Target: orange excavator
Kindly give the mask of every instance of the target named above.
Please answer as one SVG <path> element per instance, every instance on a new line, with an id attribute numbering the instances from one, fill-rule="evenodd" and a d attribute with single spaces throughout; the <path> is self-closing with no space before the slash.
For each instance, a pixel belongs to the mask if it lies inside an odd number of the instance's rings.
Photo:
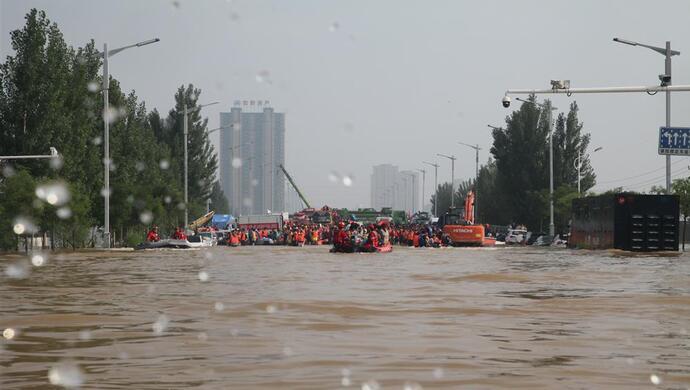
<path id="1" fill-rule="evenodd" d="M 474 204 L 475 196 L 471 190 L 466 197 L 463 209 L 457 208 L 450 208 L 448 212 L 438 220 L 442 225 L 443 232 L 448 235 L 452 246 L 494 246 L 496 241 L 494 237 L 486 237 L 485 227 L 480 224 L 475 224 L 474 215 Z"/>

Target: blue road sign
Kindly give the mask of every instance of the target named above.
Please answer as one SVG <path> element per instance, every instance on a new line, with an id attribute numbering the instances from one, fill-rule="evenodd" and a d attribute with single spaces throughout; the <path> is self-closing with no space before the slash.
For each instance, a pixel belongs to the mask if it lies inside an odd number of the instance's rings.
<path id="1" fill-rule="evenodd" d="M 677 155 L 690 156 L 690 128 L 678 127 L 660 127 L 659 132 L 659 136 L 658 153 L 661 155 Z"/>

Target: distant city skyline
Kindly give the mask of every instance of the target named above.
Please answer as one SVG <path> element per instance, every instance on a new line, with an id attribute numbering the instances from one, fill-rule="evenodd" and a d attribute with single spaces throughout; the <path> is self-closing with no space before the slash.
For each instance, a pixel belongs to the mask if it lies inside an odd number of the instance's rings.
<path id="1" fill-rule="evenodd" d="M 419 172 L 408 170 L 399 170 L 398 166 L 387 163 L 373 166 L 370 178 L 370 206 L 376 209 L 380 209 L 384 207 L 391 207 L 396 210 L 404 210 L 410 213 L 419 211 L 419 206 L 422 201 L 420 195 L 420 188 L 421 182 Z"/>

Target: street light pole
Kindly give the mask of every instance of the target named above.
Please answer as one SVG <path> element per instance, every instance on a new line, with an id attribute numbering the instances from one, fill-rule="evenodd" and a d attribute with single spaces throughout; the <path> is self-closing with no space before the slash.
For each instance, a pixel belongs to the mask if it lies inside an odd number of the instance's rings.
<path id="1" fill-rule="evenodd" d="M 613 41 L 633 46 L 639 46 L 647 48 L 665 56 L 665 74 L 660 76 L 661 86 L 668 86 L 672 85 L 672 75 L 671 58 L 675 55 L 680 55 L 680 52 L 672 50 L 670 41 L 665 41 L 665 47 L 658 47 L 644 44 L 619 38 L 613 38 Z M 665 92 L 666 102 L 666 127 L 671 127 L 671 94 L 668 88 Z M 666 155 L 666 187 L 667 193 L 670 193 L 671 187 L 671 155 Z"/>
<path id="2" fill-rule="evenodd" d="M 104 242 L 105 248 L 110 248 L 110 219 L 109 215 L 110 203 L 110 181 L 109 174 L 110 168 L 109 137 L 109 123 L 111 119 L 111 114 L 109 108 L 109 73 L 108 58 L 124 50 L 135 47 L 139 47 L 158 42 L 161 39 L 156 38 L 145 41 L 115 49 L 109 51 L 107 43 L 104 43 L 104 50 L 99 55 L 103 57 L 103 64 L 102 87 L 104 105 L 103 109 L 104 131 L 104 168 L 105 172 L 104 177 Z"/>
<path id="3" fill-rule="evenodd" d="M 554 213 L 554 185 L 553 162 L 553 124 L 552 111 L 557 110 L 557 107 L 550 106 L 548 114 L 549 146 L 549 168 L 550 186 L 549 205 L 550 211 L 549 234 L 552 238 L 555 234 Z M 542 110 L 547 108 L 545 104 L 519 98 L 515 99 L 524 103 L 534 104 Z"/>
<path id="4" fill-rule="evenodd" d="M 440 164 L 423 161 L 423 163 L 428 165 L 434 167 L 435 176 L 434 183 L 435 187 L 434 194 L 438 195 L 438 169 L 439 165 Z M 434 216 L 438 217 L 437 209 L 438 205 L 438 196 L 436 196 L 436 198 L 434 204 Z"/>
<path id="5" fill-rule="evenodd" d="M 479 150 L 481 150 L 478 144 L 476 145 L 472 145 L 461 142 L 458 142 L 459 144 L 467 146 L 475 150 L 475 174 L 474 193 L 475 197 L 473 211 L 473 218 L 476 224 L 477 221 L 478 209 L 478 184 L 479 162 Z"/>
<path id="6" fill-rule="evenodd" d="M 437 155 L 437 156 L 444 157 L 451 160 L 451 208 L 454 208 L 454 193 L 455 195 L 454 186 L 454 163 L 457 158 L 453 155 L 449 156 L 450 155 L 438 154 Z"/>
<path id="7" fill-rule="evenodd" d="M 417 171 L 421 172 L 423 176 L 422 185 L 422 211 L 424 211 L 425 190 L 425 178 L 426 170 L 424 169 L 417 169 Z"/>
<path id="8" fill-rule="evenodd" d="M 185 207 L 184 222 L 184 226 L 186 230 L 188 223 L 188 139 L 188 108 L 186 102 L 183 109 L 184 121 L 183 125 L 184 145 L 184 203 Z M 204 107 L 216 104 L 219 102 L 213 102 L 203 105 L 196 106 L 193 110 L 198 110 Z"/>
<path id="9" fill-rule="evenodd" d="M 582 156 L 582 152 L 580 149 L 578 152 L 578 156 L 576 162 L 575 167 L 577 170 L 577 184 L 578 194 L 581 194 L 581 174 Z M 603 149 L 603 147 L 598 147 L 594 149 L 592 153 L 594 153 Z"/>

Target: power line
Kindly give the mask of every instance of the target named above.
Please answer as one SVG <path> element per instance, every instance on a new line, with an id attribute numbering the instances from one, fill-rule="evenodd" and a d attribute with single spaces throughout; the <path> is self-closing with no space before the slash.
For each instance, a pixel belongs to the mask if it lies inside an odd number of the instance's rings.
<path id="1" fill-rule="evenodd" d="M 597 185 L 606 184 L 610 183 L 623 181 L 640 177 L 645 176 L 658 171 L 663 170 L 665 169 L 665 165 L 661 167 L 644 173 L 627 177 L 618 179 L 609 180 L 601 182 L 598 182 Z M 685 160 L 680 159 L 672 163 L 672 165 L 685 161 Z"/>

